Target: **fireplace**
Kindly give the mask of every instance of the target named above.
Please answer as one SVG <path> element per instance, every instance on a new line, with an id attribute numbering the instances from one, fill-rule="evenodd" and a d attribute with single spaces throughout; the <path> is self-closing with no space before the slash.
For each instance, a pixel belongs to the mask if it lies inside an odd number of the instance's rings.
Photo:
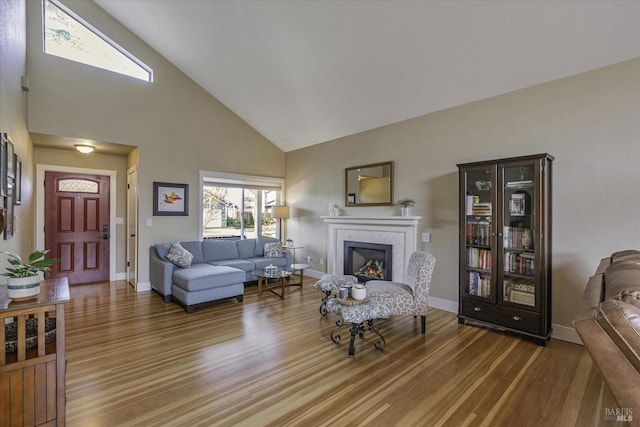
<path id="1" fill-rule="evenodd" d="M 357 277 L 359 282 L 365 282 L 371 280 L 391 280 L 393 262 L 392 245 L 366 242 L 352 241 L 344 241 L 344 274 L 353 275 Z"/>
<path id="2" fill-rule="evenodd" d="M 328 225 L 326 248 L 327 248 L 327 274 L 344 274 L 344 241 L 353 241 L 377 243 L 391 245 L 393 249 L 391 266 L 393 270 L 390 280 L 397 282 L 404 282 L 407 264 L 410 256 L 417 248 L 417 235 L 418 227 L 421 217 L 417 216 L 406 216 L 395 215 L 391 216 L 366 217 L 346 216 L 322 216 L 323 221 Z"/>

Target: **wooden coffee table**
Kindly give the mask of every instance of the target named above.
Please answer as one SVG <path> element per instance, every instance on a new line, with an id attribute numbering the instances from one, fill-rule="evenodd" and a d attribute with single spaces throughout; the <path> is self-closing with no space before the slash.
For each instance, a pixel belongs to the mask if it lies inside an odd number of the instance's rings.
<path id="1" fill-rule="evenodd" d="M 252 272 L 258 277 L 258 295 L 260 296 L 265 291 L 270 291 L 283 300 L 285 299 L 285 295 L 286 283 L 292 274 L 292 271 L 280 268 L 275 272 L 268 272 L 263 269 L 259 269 Z M 276 289 L 281 289 L 279 294 Z M 272 283 L 268 283 L 271 279 Z"/>
<path id="2" fill-rule="evenodd" d="M 258 294 L 260 295 L 265 291 L 270 291 L 282 299 L 285 299 L 285 290 L 287 286 L 298 286 L 302 293 L 304 277 L 304 269 L 310 268 L 312 264 L 292 264 L 290 268 L 279 268 L 276 273 L 269 273 L 262 269 L 256 270 L 253 272 L 258 278 Z M 298 280 L 294 282 L 290 280 L 294 275 L 297 276 Z M 270 279 L 273 283 L 268 283 Z M 280 293 L 276 292 L 280 288 Z"/>

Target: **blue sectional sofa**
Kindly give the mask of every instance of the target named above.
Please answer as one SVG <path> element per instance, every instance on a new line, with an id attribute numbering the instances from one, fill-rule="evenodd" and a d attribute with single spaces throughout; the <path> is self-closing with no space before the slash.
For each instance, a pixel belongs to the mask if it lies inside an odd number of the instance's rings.
<path id="1" fill-rule="evenodd" d="M 219 299 L 235 297 L 241 302 L 243 298 L 245 282 L 258 280 L 252 272 L 270 265 L 289 268 L 291 264 L 290 252 L 283 251 L 281 255 L 270 253 L 265 257 L 264 247 L 279 243 L 278 239 L 261 235 L 257 239 L 231 240 L 210 239 L 212 240 L 179 242 L 193 257 L 191 265 L 185 268 L 179 267 L 167 258 L 172 242 L 157 244 L 150 247 L 150 280 L 152 288 L 168 302 L 175 300 L 182 304 L 188 313 L 192 313 L 194 305 Z"/>

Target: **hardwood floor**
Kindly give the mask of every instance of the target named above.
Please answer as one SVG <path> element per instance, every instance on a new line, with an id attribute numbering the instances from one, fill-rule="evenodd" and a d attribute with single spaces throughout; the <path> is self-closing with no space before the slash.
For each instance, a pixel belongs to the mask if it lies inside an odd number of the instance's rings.
<path id="1" fill-rule="evenodd" d="M 458 324 L 455 314 L 433 309 L 429 312 L 426 337 L 420 334 L 419 318 L 399 317 L 379 322 L 387 347 L 382 351 L 374 349 L 372 334 L 357 340 L 355 358 L 347 355 L 348 341 L 336 344 L 329 339 L 337 317 L 332 314 L 321 318 L 318 309 L 322 294 L 313 287 L 314 278 L 305 279 L 304 293 L 292 289 L 284 302 L 267 292 L 258 298 L 256 286 L 247 286 L 243 304 L 232 299 L 194 310 L 189 316 L 177 303 L 166 304 L 156 292 L 137 293 L 123 281 L 71 287 L 71 301 L 67 307 L 67 422 L 69 426 L 357 426 L 574 426 L 615 425 L 605 415 L 604 409 L 616 406 L 587 352 L 580 346 L 553 339 L 543 348 L 524 340 L 485 329 Z"/>

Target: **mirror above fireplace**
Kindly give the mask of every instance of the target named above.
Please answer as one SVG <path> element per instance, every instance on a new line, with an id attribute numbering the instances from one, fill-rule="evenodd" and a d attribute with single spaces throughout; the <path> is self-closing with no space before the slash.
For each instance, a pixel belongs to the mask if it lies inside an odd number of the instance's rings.
<path id="1" fill-rule="evenodd" d="M 393 205 L 393 162 L 385 162 L 381 163 L 345 168 L 345 204 L 347 207 L 358 206 L 386 206 Z"/>

